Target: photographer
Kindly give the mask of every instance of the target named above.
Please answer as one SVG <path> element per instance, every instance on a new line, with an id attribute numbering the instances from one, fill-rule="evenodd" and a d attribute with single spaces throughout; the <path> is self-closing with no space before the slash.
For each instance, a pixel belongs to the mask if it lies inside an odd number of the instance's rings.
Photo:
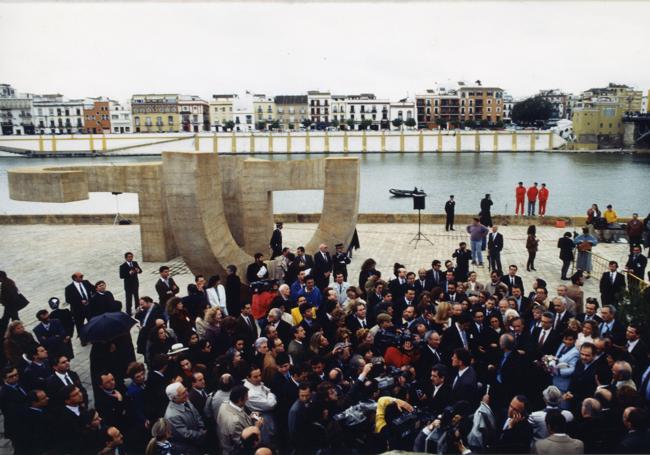
<path id="1" fill-rule="evenodd" d="M 375 418 L 375 426 L 374 433 L 378 435 L 377 442 L 377 448 L 380 451 L 391 450 L 395 448 L 399 439 L 392 429 L 391 422 L 403 412 L 411 413 L 415 410 L 412 405 L 405 401 L 394 397 L 385 396 L 380 398 L 377 402 L 377 408 Z"/>
<path id="2" fill-rule="evenodd" d="M 464 401 L 460 401 L 451 406 L 447 406 L 437 417 L 437 418 L 424 427 L 415 439 L 412 450 L 416 452 L 422 452 L 444 454 L 451 454 L 460 453 L 465 455 L 471 452 L 467 447 L 467 436 L 471 428 L 471 408 L 468 402 Z"/>

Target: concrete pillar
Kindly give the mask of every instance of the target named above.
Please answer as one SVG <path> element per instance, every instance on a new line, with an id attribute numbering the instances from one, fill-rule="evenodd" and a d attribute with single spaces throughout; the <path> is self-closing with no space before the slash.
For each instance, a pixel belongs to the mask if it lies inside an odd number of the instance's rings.
<path id="1" fill-rule="evenodd" d="M 443 137 L 440 131 L 438 131 L 437 140 L 437 152 L 442 152 L 443 146 Z"/>
<path id="2" fill-rule="evenodd" d="M 251 153 L 255 153 L 255 136 L 253 132 L 251 132 L 249 138 L 249 152 Z"/>
<path id="3" fill-rule="evenodd" d="M 346 153 L 348 153 L 349 149 L 349 145 L 347 129 L 344 133 L 343 151 Z"/>
<path id="4" fill-rule="evenodd" d="M 287 145 L 286 149 L 287 153 L 291 153 L 292 149 L 291 133 L 289 131 L 287 134 Z"/>
<path id="5" fill-rule="evenodd" d="M 498 151 L 499 143 L 499 133 L 496 131 L 494 131 L 493 138 L 493 151 Z"/>
<path id="6" fill-rule="evenodd" d="M 56 152 L 57 150 L 56 139 L 56 135 L 53 134 L 51 140 L 51 150 L 52 152 Z"/>
<path id="7" fill-rule="evenodd" d="M 200 139 L 198 134 L 195 134 L 193 139 L 194 145 L 194 149 L 195 151 L 199 151 L 200 149 Z"/>
<path id="8" fill-rule="evenodd" d="M 423 132 L 424 131 L 420 130 L 418 140 L 418 149 L 421 154 L 424 150 L 424 147 Z"/>
<path id="9" fill-rule="evenodd" d="M 623 144 L 625 148 L 634 148 L 635 144 L 634 138 L 636 129 L 636 124 L 633 122 L 624 122 Z"/>
<path id="10" fill-rule="evenodd" d="M 105 134 L 102 134 L 102 141 L 101 143 L 102 151 L 106 151 L 107 149 L 107 142 Z"/>
<path id="11" fill-rule="evenodd" d="M 310 153 L 310 137 L 309 130 L 306 131 L 305 142 L 305 151 L 306 153 Z"/>
<path id="12" fill-rule="evenodd" d="M 404 152 L 405 150 L 405 140 L 404 131 L 403 128 L 400 132 L 400 152 Z"/>
<path id="13" fill-rule="evenodd" d="M 39 146 L 39 151 L 42 152 L 44 151 L 44 140 L 42 135 L 39 135 L 39 142 L 38 140 Z"/>
<path id="14" fill-rule="evenodd" d="M 330 152 L 330 148 L 329 135 L 327 130 L 325 131 L 324 140 L 324 149 L 325 153 L 329 153 Z"/>
<path id="15" fill-rule="evenodd" d="M 480 135 L 479 131 L 476 131 L 475 134 L 475 148 L 475 152 L 480 152 Z"/>
<path id="16" fill-rule="evenodd" d="M 269 132 L 268 135 L 268 149 L 269 153 L 273 153 L 273 136 L 272 132 Z"/>
<path id="17" fill-rule="evenodd" d="M 89 136 L 89 151 L 93 151 L 95 150 L 94 145 L 94 139 L 91 133 Z"/>
<path id="18" fill-rule="evenodd" d="M 514 131 L 512 134 L 512 138 L 511 145 L 512 151 L 517 151 L 517 135 Z"/>
<path id="19" fill-rule="evenodd" d="M 383 129 L 381 135 L 381 141 L 380 150 L 383 154 L 386 150 L 385 143 L 385 132 Z"/>
<path id="20" fill-rule="evenodd" d="M 232 132 L 231 143 L 231 153 L 237 153 L 237 138 L 234 131 Z"/>
<path id="21" fill-rule="evenodd" d="M 536 133 L 531 133 L 530 136 L 530 147 L 531 151 L 535 151 L 536 141 Z"/>
<path id="22" fill-rule="evenodd" d="M 456 131 L 456 138 L 455 136 L 456 144 L 456 152 L 460 152 L 461 150 L 461 143 L 462 139 L 461 135 L 461 131 L 459 130 L 460 131 Z"/>
<path id="23" fill-rule="evenodd" d="M 218 153 L 218 138 L 216 132 L 213 135 L 213 153 Z"/>
<path id="24" fill-rule="evenodd" d="M 367 151 L 367 139 L 366 132 L 364 129 L 362 132 L 362 145 L 361 149 L 362 153 L 366 153 Z"/>

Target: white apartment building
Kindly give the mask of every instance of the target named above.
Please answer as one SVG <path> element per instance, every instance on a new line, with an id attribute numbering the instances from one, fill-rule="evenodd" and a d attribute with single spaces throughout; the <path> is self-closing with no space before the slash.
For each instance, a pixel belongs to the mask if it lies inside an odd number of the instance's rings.
<path id="1" fill-rule="evenodd" d="M 331 122 L 336 122 L 340 125 L 344 124 L 346 117 L 346 95 L 332 95 L 330 103 L 330 110 Z"/>
<path id="2" fill-rule="evenodd" d="M 30 94 L 16 93 L 12 86 L 8 84 L 0 84 L 0 134 L 5 135 L 17 135 L 34 134 L 33 113 L 33 95 Z"/>
<path id="3" fill-rule="evenodd" d="M 234 131 L 253 131 L 255 128 L 255 114 L 253 104 L 255 96 L 249 92 L 246 93 L 233 99 L 233 107 L 231 119 L 234 124 Z"/>
<path id="4" fill-rule="evenodd" d="M 390 110 L 390 101 L 383 99 L 376 99 L 375 94 L 361 94 L 357 95 L 349 95 L 346 99 L 346 123 L 349 119 L 355 123 L 353 129 L 358 129 L 363 121 L 371 121 L 370 129 L 374 130 L 378 130 L 382 128 L 388 129 L 390 124 L 389 112 Z"/>
<path id="5" fill-rule="evenodd" d="M 110 120 L 111 128 L 111 133 L 118 134 L 131 133 L 131 126 L 132 122 L 130 106 L 127 104 L 122 106 L 118 101 L 110 100 L 109 101 Z"/>
<path id="6" fill-rule="evenodd" d="M 515 103 L 513 98 L 510 94 L 503 92 L 503 119 L 505 123 L 511 122 L 512 116 L 512 111 Z"/>
<path id="7" fill-rule="evenodd" d="M 45 95 L 36 95 L 33 100 L 33 115 L 35 128 L 37 134 L 74 134 L 84 131 L 84 100 L 67 100 L 60 94 L 47 94 Z"/>
<path id="8" fill-rule="evenodd" d="M 390 130 L 397 130 L 404 129 L 407 127 L 403 124 L 409 119 L 416 119 L 416 113 L 415 102 L 404 99 L 396 102 L 391 102 L 389 110 Z M 399 127 L 395 127 L 392 123 L 394 119 L 398 119 L 402 120 L 402 125 Z"/>

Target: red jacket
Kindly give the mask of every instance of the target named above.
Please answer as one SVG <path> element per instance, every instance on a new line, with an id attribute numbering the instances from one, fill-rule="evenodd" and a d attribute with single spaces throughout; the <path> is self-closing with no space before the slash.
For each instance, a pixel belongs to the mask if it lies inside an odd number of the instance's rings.
<path id="1" fill-rule="evenodd" d="M 527 196 L 529 201 L 534 201 L 537 199 L 538 191 L 537 187 L 533 186 L 532 186 L 528 188 L 527 192 Z"/>
<path id="2" fill-rule="evenodd" d="M 540 202 L 541 201 L 547 201 L 549 196 L 549 190 L 546 188 L 543 188 L 539 189 L 539 194 L 538 194 Z"/>
<path id="3" fill-rule="evenodd" d="M 526 192 L 526 191 L 525 187 L 521 186 L 522 187 L 518 186 L 516 188 L 516 199 L 519 200 L 524 200 Z"/>

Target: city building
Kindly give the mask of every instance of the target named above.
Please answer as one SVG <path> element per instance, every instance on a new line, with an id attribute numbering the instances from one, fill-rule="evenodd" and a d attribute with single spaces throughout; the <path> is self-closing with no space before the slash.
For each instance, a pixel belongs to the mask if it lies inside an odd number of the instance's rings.
<path id="1" fill-rule="evenodd" d="M 165 132 L 178 132 L 181 130 L 179 108 L 178 109 L 179 95 L 175 94 L 138 94 L 131 97 L 131 108 L 133 124 L 132 129 L 136 133 Z"/>
<path id="2" fill-rule="evenodd" d="M 625 109 L 625 112 L 641 112 L 643 93 L 641 90 L 636 90 L 632 87 L 622 84 L 609 83 L 607 87 L 597 88 L 592 88 L 582 93 L 581 100 L 586 103 L 594 102 L 604 97 L 608 97 L 614 100 L 621 108 Z"/>
<path id="3" fill-rule="evenodd" d="M 117 134 L 132 133 L 131 127 L 132 123 L 131 112 L 127 106 L 123 106 L 118 102 L 113 100 L 109 100 L 110 121 L 111 131 L 112 133 Z"/>
<path id="4" fill-rule="evenodd" d="M 346 95 L 332 95 L 330 102 L 331 107 L 330 108 L 331 124 L 334 126 L 339 127 L 345 123 L 346 103 Z"/>
<path id="5" fill-rule="evenodd" d="M 180 116 L 181 128 L 182 132 L 192 132 L 197 133 L 203 131 L 210 131 L 209 107 L 209 103 L 197 96 L 191 95 L 180 95 L 178 98 L 178 112 Z"/>
<path id="6" fill-rule="evenodd" d="M 390 103 L 389 112 L 390 128 L 393 130 L 405 129 L 409 125 L 404 125 L 410 120 L 415 121 L 416 115 L 415 102 L 404 99 L 399 101 Z M 401 120 L 401 126 L 396 126 L 392 123 L 397 119 Z"/>
<path id="7" fill-rule="evenodd" d="M 309 119 L 308 112 L 308 100 L 306 95 L 281 95 L 275 97 L 274 100 L 276 107 L 277 120 L 279 121 L 281 129 L 286 130 L 292 130 L 302 128 L 302 122 Z"/>
<path id="8" fill-rule="evenodd" d="M 255 95 L 247 91 L 244 94 L 233 99 L 233 110 L 231 120 L 234 124 L 234 131 L 251 131 L 255 130 L 255 114 L 253 104 L 255 99 L 260 97 L 260 95 Z"/>
<path id="9" fill-rule="evenodd" d="M 465 122 L 472 121 L 490 125 L 494 125 L 503 122 L 503 89 L 496 87 L 489 87 L 480 85 L 480 81 L 476 81 L 477 85 L 471 86 L 461 85 L 459 89 L 460 95 L 460 119 Z"/>
<path id="10" fill-rule="evenodd" d="M 235 94 L 217 94 L 212 96 L 212 100 L 209 103 L 209 118 L 212 131 L 226 131 L 226 124 L 232 120 L 233 104 L 233 100 L 238 96 Z"/>
<path id="11" fill-rule="evenodd" d="M 448 129 L 457 127 L 461 121 L 460 110 L 460 100 L 458 91 L 444 86 L 441 86 L 435 89 L 427 89 L 425 93 L 415 96 L 415 102 L 417 109 L 417 118 L 418 128 L 423 129 Z"/>
<path id="12" fill-rule="evenodd" d="M 331 112 L 330 112 L 332 97 L 330 92 L 308 91 L 307 94 L 307 98 L 309 109 L 309 114 L 311 122 L 317 129 L 323 129 L 329 125 Z"/>
<path id="13" fill-rule="evenodd" d="M 89 98 L 84 101 L 84 133 L 98 134 L 111 133 L 110 113 L 109 100 L 100 96 L 99 98 Z"/>
<path id="14" fill-rule="evenodd" d="M 575 147 L 579 149 L 590 149 L 613 148 L 621 147 L 624 128 L 622 118 L 626 110 L 616 97 L 611 97 L 603 96 L 597 99 L 593 98 L 574 108 L 572 116 L 573 128 L 573 132 L 575 136 Z"/>
<path id="15" fill-rule="evenodd" d="M 550 118 L 553 119 L 559 119 L 566 118 L 567 112 L 567 106 L 570 95 L 565 93 L 558 89 L 551 89 L 549 90 L 540 90 L 537 96 L 551 103 L 553 107 L 553 112 Z"/>
<path id="16" fill-rule="evenodd" d="M 390 106 L 390 101 L 383 99 L 377 99 L 374 94 L 363 93 L 358 95 L 348 95 L 346 98 L 346 122 L 351 129 L 363 129 L 362 124 L 365 123 L 367 128 L 373 130 L 386 129 L 390 128 L 389 110 Z"/>
<path id="17" fill-rule="evenodd" d="M 37 134 L 71 134 L 82 133 L 85 131 L 84 122 L 84 100 L 67 100 L 60 94 L 46 94 L 44 95 L 36 95 L 33 99 L 33 113 L 35 129 Z"/>
<path id="18" fill-rule="evenodd" d="M 648 107 L 648 101 L 650 97 L 650 90 L 648 90 L 648 92 L 644 97 L 643 95 L 641 112 L 643 113 L 647 113 L 649 112 Z"/>
<path id="19" fill-rule="evenodd" d="M 515 103 L 513 98 L 510 94 L 503 92 L 503 123 L 511 123 L 512 117 L 512 111 Z"/>
<path id="20" fill-rule="evenodd" d="M 255 94 L 253 97 L 253 109 L 255 113 L 255 130 L 264 130 L 272 127 L 273 122 L 276 120 L 275 113 L 276 115 L 276 106 L 273 98 L 262 94 Z"/>
<path id="21" fill-rule="evenodd" d="M 16 93 L 15 89 L 10 84 L 0 84 L 0 134 L 5 135 L 15 135 L 34 134 L 35 130 L 33 120 L 33 95 L 29 94 Z"/>

